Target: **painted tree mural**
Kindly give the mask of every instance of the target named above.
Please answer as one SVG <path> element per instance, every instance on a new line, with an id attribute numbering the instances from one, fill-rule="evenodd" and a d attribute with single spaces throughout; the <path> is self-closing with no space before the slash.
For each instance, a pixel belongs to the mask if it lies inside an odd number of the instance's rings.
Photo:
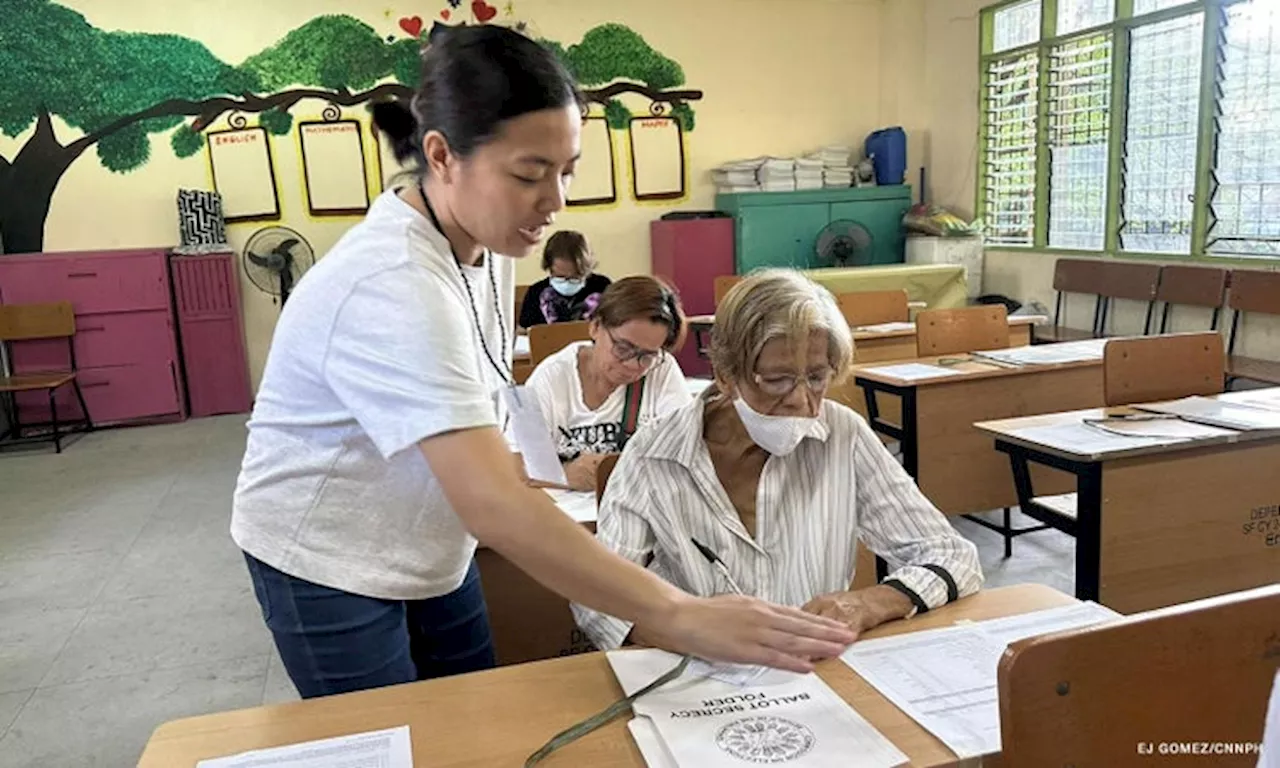
<path id="1" fill-rule="evenodd" d="M 35 129 L 13 157 L 0 156 L 0 241 L 7 253 L 37 252 L 43 249 L 45 224 L 53 194 L 67 169 L 92 147 L 103 167 L 119 173 L 137 169 L 149 160 L 151 135 L 168 131 L 172 149 L 179 158 L 194 155 L 204 147 L 203 130 L 228 113 L 255 114 L 270 133 L 285 134 L 293 127 L 289 110 L 304 99 L 321 99 L 337 107 L 350 107 L 387 97 L 408 97 L 418 77 L 420 40 L 416 37 L 383 37 L 367 24 L 350 16 L 323 16 L 308 21 L 265 50 L 234 66 L 219 60 L 200 42 L 175 35 L 104 31 L 94 27 L 79 13 L 47 0 L 6 0 L 0 47 L 0 133 L 14 137 Z M 641 94 L 657 105 L 669 105 L 687 131 L 693 127 L 693 113 L 687 103 L 701 98 L 701 92 L 675 89 L 685 81 L 681 66 L 652 49 L 640 36 L 622 25 L 606 24 L 589 31 L 580 43 L 564 47 L 548 40 L 585 87 L 588 99 L 605 105 L 615 127 L 630 115 L 616 97 L 627 92 Z M 53 116 L 82 133 L 67 142 L 57 137 Z"/>

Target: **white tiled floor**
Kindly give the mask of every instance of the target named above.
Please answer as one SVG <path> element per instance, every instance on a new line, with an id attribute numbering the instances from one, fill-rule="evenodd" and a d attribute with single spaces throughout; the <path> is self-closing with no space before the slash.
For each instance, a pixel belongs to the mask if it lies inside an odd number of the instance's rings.
<path id="1" fill-rule="evenodd" d="M 0 453 L 0 768 L 71 768 L 133 765 L 155 726 L 174 718 L 296 699 L 264 628 L 239 551 L 227 535 L 230 499 L 244 444 L 244 417 L 222 417 L 179 424 L 92 433 L 59 456 L 47 453 Z M 979 545 L 989 586 L 1037 581 L 1071 592 L 1073 544 L 1062 534 L 1047 531 L 1018 539 L 1013 559 L 1003 561 L 1001 541 L 994 534 L 962 519 L 956 525 Z"/>

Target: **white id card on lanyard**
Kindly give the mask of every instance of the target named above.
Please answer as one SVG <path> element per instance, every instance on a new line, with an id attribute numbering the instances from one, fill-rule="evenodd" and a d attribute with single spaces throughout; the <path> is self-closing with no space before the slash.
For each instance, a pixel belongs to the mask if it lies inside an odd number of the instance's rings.
<path id="1" fill-rule="evenodd" d="M 505 403 L 510 421 L 509 429 L 523 460 L 526 473 L 530 479 L 564 486 L 567 481 L 548 425 L 538 405 L 536 395 L 523 386 L 502 387 L 500 395 Z"/>

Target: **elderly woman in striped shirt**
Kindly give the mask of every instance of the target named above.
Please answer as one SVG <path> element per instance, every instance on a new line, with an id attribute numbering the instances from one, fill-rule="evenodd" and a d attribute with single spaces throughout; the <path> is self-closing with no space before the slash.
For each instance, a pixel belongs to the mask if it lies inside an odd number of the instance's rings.
<path id="1" fill-rule="evenodd" d="M 745 278 L 719 304 L 710 352 L 717 380 L 699 399 L 641 430 L 628 446 L 611 477 L 600 508 L 597 537 L 605 545 L 693 594 L 710 595 L 736 591 L 835 618 L 862 632 L 887 621 L 913 615 L 977 591 L 984 581 L 975 549 L 927 499 L 858 414 L 824 397 L 832 382 L 848 374 L 854 352 L 851 333 L 830 293 L 797 272 L 767 269 Z M 600 649 L 646 639 L 627 622 L 575 605 L 577 622 Z M 858 540 L 887 561 L 891 570 L 884 583 L 864 589 L 852 589 Z"/>

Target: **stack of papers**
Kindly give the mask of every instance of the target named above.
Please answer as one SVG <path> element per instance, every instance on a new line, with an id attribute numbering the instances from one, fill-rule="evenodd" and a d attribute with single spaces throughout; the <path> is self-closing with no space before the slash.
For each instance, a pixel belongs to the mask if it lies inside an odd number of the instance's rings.
<path id="1" fill-rule="evenodd" d="M 791 191 L 796 190 L 795 161 L 788 158 L 767 158 L 762 164 L 757 172 L 757 176 L 761 190 L 768 192 L 785 191 Z"/>
<path id="2" fill-rule="evenodd" d="M 1106 430 L 1080 422 L 1019 428 L 1007 431 L 1010 436 L 1063 452 L 1095 458 L 1099 456 L 1163 445 L 1187 439 L 1160 435 L 1124 435 Z"/>
<path id="3" fill-rule="evenodd" d="M 1001 750 L 996 670 L 1002 653 L 1011 642 L 1046 633 L 1088 626 L 1119 618 L 1117 613 L 1095 603 L 1081 603 L 1008 618 L 858 642 L 841 655 L 842 660 L 882 694 L 965 760 Z"/>
<path id="4" fill-rule="evenodd" d="M 1083 341 L 1038 345 L 997 350 L 974 352 L 972 356 L 1010 365 L 1051 365 L 1102 359 L 1107 339 L 1089 339 Z"/>
<path id="5" fill-rule="evenodd" d="M 1174 415 L 1186 421 L 1240 431 L 1269 430 L 1280 430 L 1280 413 L 1260 407 L 1223 401 L 1204 397 L 1195 396 L 1173 401 L 1135 406 L 1144 411 Z"/>
<path id="6" fill-rule="evenodd" d="M 755 159 L 730 163 L 713 170 L 712 175 L 719 192 L 724 193 L 759 191 L 759 183 L 757 177 L 757 173 L 764 159 Z"/>
<path id="7" fill-rule="evenodd" d="M 795 172 L 796 188 L 802 190 L 809 190 L 822 189 L 824 184 L 824 166 L 823 161 L 820 157 L 810 156 L 797 159 Z"/>
<path id="8" fill-rule="evenodd" d="M 854 176 L 854 169 L 850 162 L 851 152 L 849 148 L 844 146 L 829 146 L 823 148 L 818 155 L 823 161 L 824 171 L 823 178 L 825 188 L 845 188 L 853 186 Z"/>
<path id="9" fill-rule="evenodd" d="M 693 665 L 677 680 L 637 700 L 633 707 L 636 716 L 628 725 L 649 768 L 695 768 L 783 763 L 795 767 L 890 768 L 906 764 L 908 758 L 813 674 L 801 675 L 752 667 L 715 671 L 717 665 Z M 613 651 L 606 655 L 621 686 L 630 695 L 678 663 L 679 657 L 660 650 Z"/>

